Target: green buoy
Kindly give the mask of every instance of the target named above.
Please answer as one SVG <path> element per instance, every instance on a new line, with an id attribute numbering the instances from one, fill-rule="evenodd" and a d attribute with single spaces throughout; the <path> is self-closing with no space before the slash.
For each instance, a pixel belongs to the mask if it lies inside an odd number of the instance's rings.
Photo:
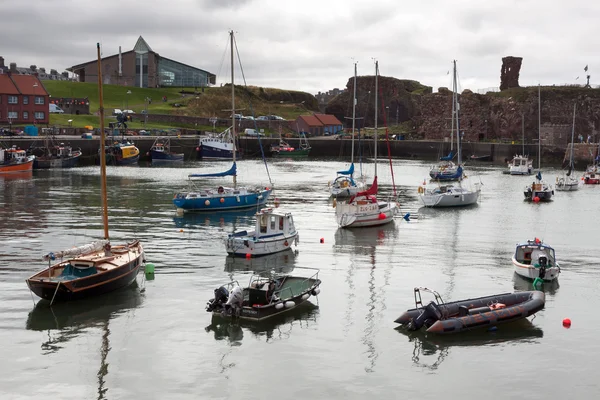
<path id="1" fill-rule="evenodd" d="M 537 290 L 543 285 L 543 279 L 536 277 L 533 282 L 533 288 Z"/>
<path id="2" fill-rule="evenodd" d="M 146 263 L 145 266 L 145 274 L 148 275 L 154 275 L 155 269 L 155 265 L 152 263 Z"/>

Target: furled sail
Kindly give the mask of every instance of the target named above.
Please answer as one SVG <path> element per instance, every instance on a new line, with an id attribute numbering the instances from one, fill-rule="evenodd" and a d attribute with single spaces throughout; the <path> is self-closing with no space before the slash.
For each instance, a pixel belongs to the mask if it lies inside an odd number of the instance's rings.
<path id="1" fill-rule="evenodd" d="M 453 158 L 453 152 L 451 151 L 448 155 L 444 157 L 440 157 L 440 160 L 443 161 L 451 161 Z"/>
<path id="2" fill-rule="evenodd" d="M 234 162 L 232 166 L 228 171 L 217 173 L 197 174 L 189 174 L 188 176 L 189 178 L 204 177 L 215 177 L 232 176 L 236 176 L 236 171 L 237 171 L 236 167 L 236 163 Z"/>
<path id="3" fill-rule="evenodd" d="M 353 175 L 354 171 L 354 165 L 353 162 L 348 170 L 338 171 L 337 172 L 338 174 L 345 175 Z"/>
<path id="4" fill-rule="evenodd" d="M 84 245 L 68 249 L 58 252 L 51 252 L 43 256 L 43 258 L 45 261 L 57 259 L 68 258 L 73 258 L 79 256 L 85 255 L 91 253 L 102 250 L 105 245 L 109 243 L 109 240 L 100 240 Z"/>

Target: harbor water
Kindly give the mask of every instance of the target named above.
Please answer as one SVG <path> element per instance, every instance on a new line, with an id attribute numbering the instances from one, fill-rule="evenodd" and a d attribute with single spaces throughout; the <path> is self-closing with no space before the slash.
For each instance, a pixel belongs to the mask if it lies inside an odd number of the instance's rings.
<path id="1" fill-rule="evenodd" d="M 181 168 L 108 167 L 109 233 L 114 244 L 135 236 L 143 242 L 147 260 L 155 265 L 155 275 L 148 280 L 141 272 L 133 287 L 92 299 L 49 307 L 29 292 L 24 279 L 44 268 L 43 254 L 83 244 L 102 235 L 99 168 L 94 166 L 63 170 L 34 171 L 32 175 L 0 176 L 0 399 L 266 399 L 461 398 L 593 398 L 600 390 L 597 380 L 600 314 L 593 308 L 600 296 L 597 246 L 600 187 L 587 185 L 575 192 L 557 192 L 552 202 L 541 204 L 524 202 L 523 188 L 535 178 L 504 175 L 500 166 L 467 165 L 468 181 L 483 183 L 479 204 L 463 209 L 423 209 L 416 189 L 428 175 L 429 162 L 394 160 L 394 173 L 402 214 L 411 213 L 409 223 L 399 216 L 392 225 L 352 230 L 338 229 L 328 187 L 336 172 L 349 166 L 343 161 L 295 161 L 282 159 L 268 163 L 270 182 L 262 160 L 238 161 L 238 183 L 273 187 L 281 208 L 291 211 L 301 238 L 295 252 L 247 260 L 226 257 L 224 239 L 229 232 L 252 227 L 254 210 L 224 213 L 176 215 L 172 195 L 187 187 L 187 174 L 229 169 L 229 163 L 189 162 Z M 517 243 L 537 237 L 554 247 L 562 272 L 557 283 L 544 285 L 546 307 L 531 318 L 490 331 L 476 331 L 444 338 L 396 330 L 395 318 L 414 305 L 413 287 L 424 286 L 438 291 L 447 301 L 531 289 L 531 283 L 516 276 L 510 259 Z M 233 323 L 213 318 L 204 309 L 215 288 L 234 279 L 245 285 L 253 271 L 270 270 L 303 274 L 302 267 L 318 268 L 322 283 L 319 297 L 271 321 Z M 392 194 L 392 178 L 387 161 L 378 164 L 380 197 Z M 374 178 L 372 160 L 363 167 L 368 183 Z M 547 169 L 543 177 L 553 183 L 560 169 Z M 569 330 L 561 325 L 564 317 L 573 321 Z"/>

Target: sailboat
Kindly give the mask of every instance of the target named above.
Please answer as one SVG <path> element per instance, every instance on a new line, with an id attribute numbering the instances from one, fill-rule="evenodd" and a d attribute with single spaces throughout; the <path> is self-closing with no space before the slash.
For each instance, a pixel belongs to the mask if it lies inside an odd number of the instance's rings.
<path id="1" fill-rule="evenodd" d="M 104 239 L 81 246 L 57 252 L 50 252 L 43 257 L 49 264 L 47 268 L 35 274 L 26 280 L 28 286 L 33 293 L 42 298 L 52 302 L 75 300 L 101 294 L 127 286 L 135 281 L 137 273 L 145 261 L 144 252 L 141 243 L 137 240 L 120 245 L 111 245 L 109 237 L 106 173 L 106 160 L 104 130 L 104 115 L 102 81 L 102 65 L 100 53 L 100 43 L 97 47 L 98 65 L 98 80 L 100 111 L 100 126 L 101 138 L 100 143 L 102 204 L 103 212 Z M 57 259 L 58 263 L 52 264 Z"/>
<path id="2" fill-rule="evenodd" d="M 575 102 L 573 116 L 572 132 L 570 154 L 568 167 L 568 171 L 561 177 L 557 177 L 556 190 L 561 191 L 574 191 L 579 189 L 579 180 L 572 175 L 574 170 L 574 136 L 575 124 L 576 106 Z"/>
<path id="3" fill-rule="evenodd" d="M 356 119 L 356 106 L 357 100 L 356 96 L 357 80 L 357 63 L 354 63 L 353 108 L 352 115 L 352 135 L 351 158 L 351 166 L 346 170 L 337 171 L 337 177 L 330 186 L 330 192 L 331 196 L 339 198 L 344 198 L 357 195 L 364 187 L 363 183 L 358 181 L 354 180 L 353 176 L 355 168 L 354 165 L 354 143 Z"/>
<path id="4" fill-rule="evenodd" d="M 428 188 L 425 186 L 420 186 L 418 190 L 419 196 L 421 200 L 426 207 L 450 207 L 465 206 L 475 204 L 478 200 L 480 193 L 480 183 L 476 183 L 474 189 L 469 187 L 463 183 L 466 177 L 461 176 L 456 184 L 438 185 L 432 188 Z M 453 126 L 456 126 L 457 150 L 457 166 L 462 176 L 462 145 L 460 131 L 460 118 L 459 116 L 460 104 L 458 100 L 458 89 L 456 75 L 456 61 L 452 61 L 454 65 L 453 72 Z"/>
<path id="5" fill-rule="evenodd" d="M 278 144 L 273 144 L 270 148 L 271 155 L 274 157 L 307 157 L 311 149 L 306 136 L 305 132 L 299 132 L 299 144 L 297 148 L 292 147 L 285 141 L 283 139 L 280 131 L 280 139 Z"/>
<path id="6" fill-rule="evenodd" d="M 585 184 L 600 184 L 600 143 L 599 143 L 596 155 L 594 159 L 592 164 L 588 165 L 582 179 Z"/>
<path id="7" fill-rule="evenodd" d="M 230 169 L 226 171 L 217 173 L 193 174 L 188 175 L 191 183 L 194 178 L 218 177 L 233 176 L 233 187 L 218 186 L 213 188 L 189 191 L 176 193 L 173 199 L 173 203 L 177 208 L 177 213 L 181 214 L 187 211 L 219 211 L 257 207 L 266 203 L 272 191 L 272 188 L 266 187 L 253 189 L 237 186 L 236 144 L 235 98 L 234 71 L 234 33 L 230 30 L 231 60 L 231 91 L 232 113 L 232 125 L 231 129 L 233 148 L 232 155 L 233 163 Z"/>
<path id="8" fill-rule="evenodd" d="M 370 188 L 353 196 L 346 202 L 336 204 L 336 217 L 339 227 L 348 228 L 383 225 L 392 222 L 394 217 L 397 213 L 398 209 L 395 202 L 391 201 L 386 202 L 377 200 L 378 187 L 377 176 L 377 158 L 378 136 L 377 122 L 378 108 L 378 78 L 379 74 L 378 61 L 375 61 L 375 115 L 374 120 L 375 124 L 374 135 L 374 177 L 373 182 Z"/>
<path id="9" fill-rule="evenodd" d="M 545 201 L 550 201 L 554 193 L 553 187 L 542 179 L 541 168 L 541 89 L 538 85 L 538 171 L 536 175 L 536 180 L 532 184 L 525 187 L 524 192 L 525 200 L 534 202 Z"/>
<path id="10" fill-rule="evenodd" d="M 522 154 L 516 154 L 508 163 L 508 171 L 505 173 L 512 175 L 530 175 L 533 170 L 533 160 L 529 159 L 528 155 L 525 155 L 525 145 L 524 122 L 524 115 L 523 113 L 521 123 L 522 121 Z"/>

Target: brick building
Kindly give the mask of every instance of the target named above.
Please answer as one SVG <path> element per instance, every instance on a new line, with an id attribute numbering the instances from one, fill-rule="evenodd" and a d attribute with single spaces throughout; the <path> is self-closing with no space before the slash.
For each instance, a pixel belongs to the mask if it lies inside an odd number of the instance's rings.
<path id="1" fill-rule="evenodd" d="M 313 136 L 328 135 L 335 134 L 343 130 L 343 125 L 335 116 L 326 114 L 314 114 L 312 115 L 300 115 L 292 124 L 292 129 L 299 133 L 304 132 Z"/>
<path id="2" fill-rule="evenodd" d="M 48 124 L 49 120 L 49 95 L 38 77 L 31 75 L 17 75 L 10 73 L 2 73 L 0 76 L 0 124 L 5 125 Z"/>
<path id="3" fill-rule="evenodd" d="M 201 87 L 214 85 L 217 77 L 211 73 L 161 56 L 152 50 L 145 40 L 140 36 L 132 50 L 121 53 L 121 47 L 118 54 L 102 58 L 102 67 L 103 83 L 126 86 L 155 88 L 160 87 Z M 97 60 L 87 62 L 73 66 L 67 69 L 77 75 L 80 82 L 87 82 L 96 83 L 98 77 Z"/>

